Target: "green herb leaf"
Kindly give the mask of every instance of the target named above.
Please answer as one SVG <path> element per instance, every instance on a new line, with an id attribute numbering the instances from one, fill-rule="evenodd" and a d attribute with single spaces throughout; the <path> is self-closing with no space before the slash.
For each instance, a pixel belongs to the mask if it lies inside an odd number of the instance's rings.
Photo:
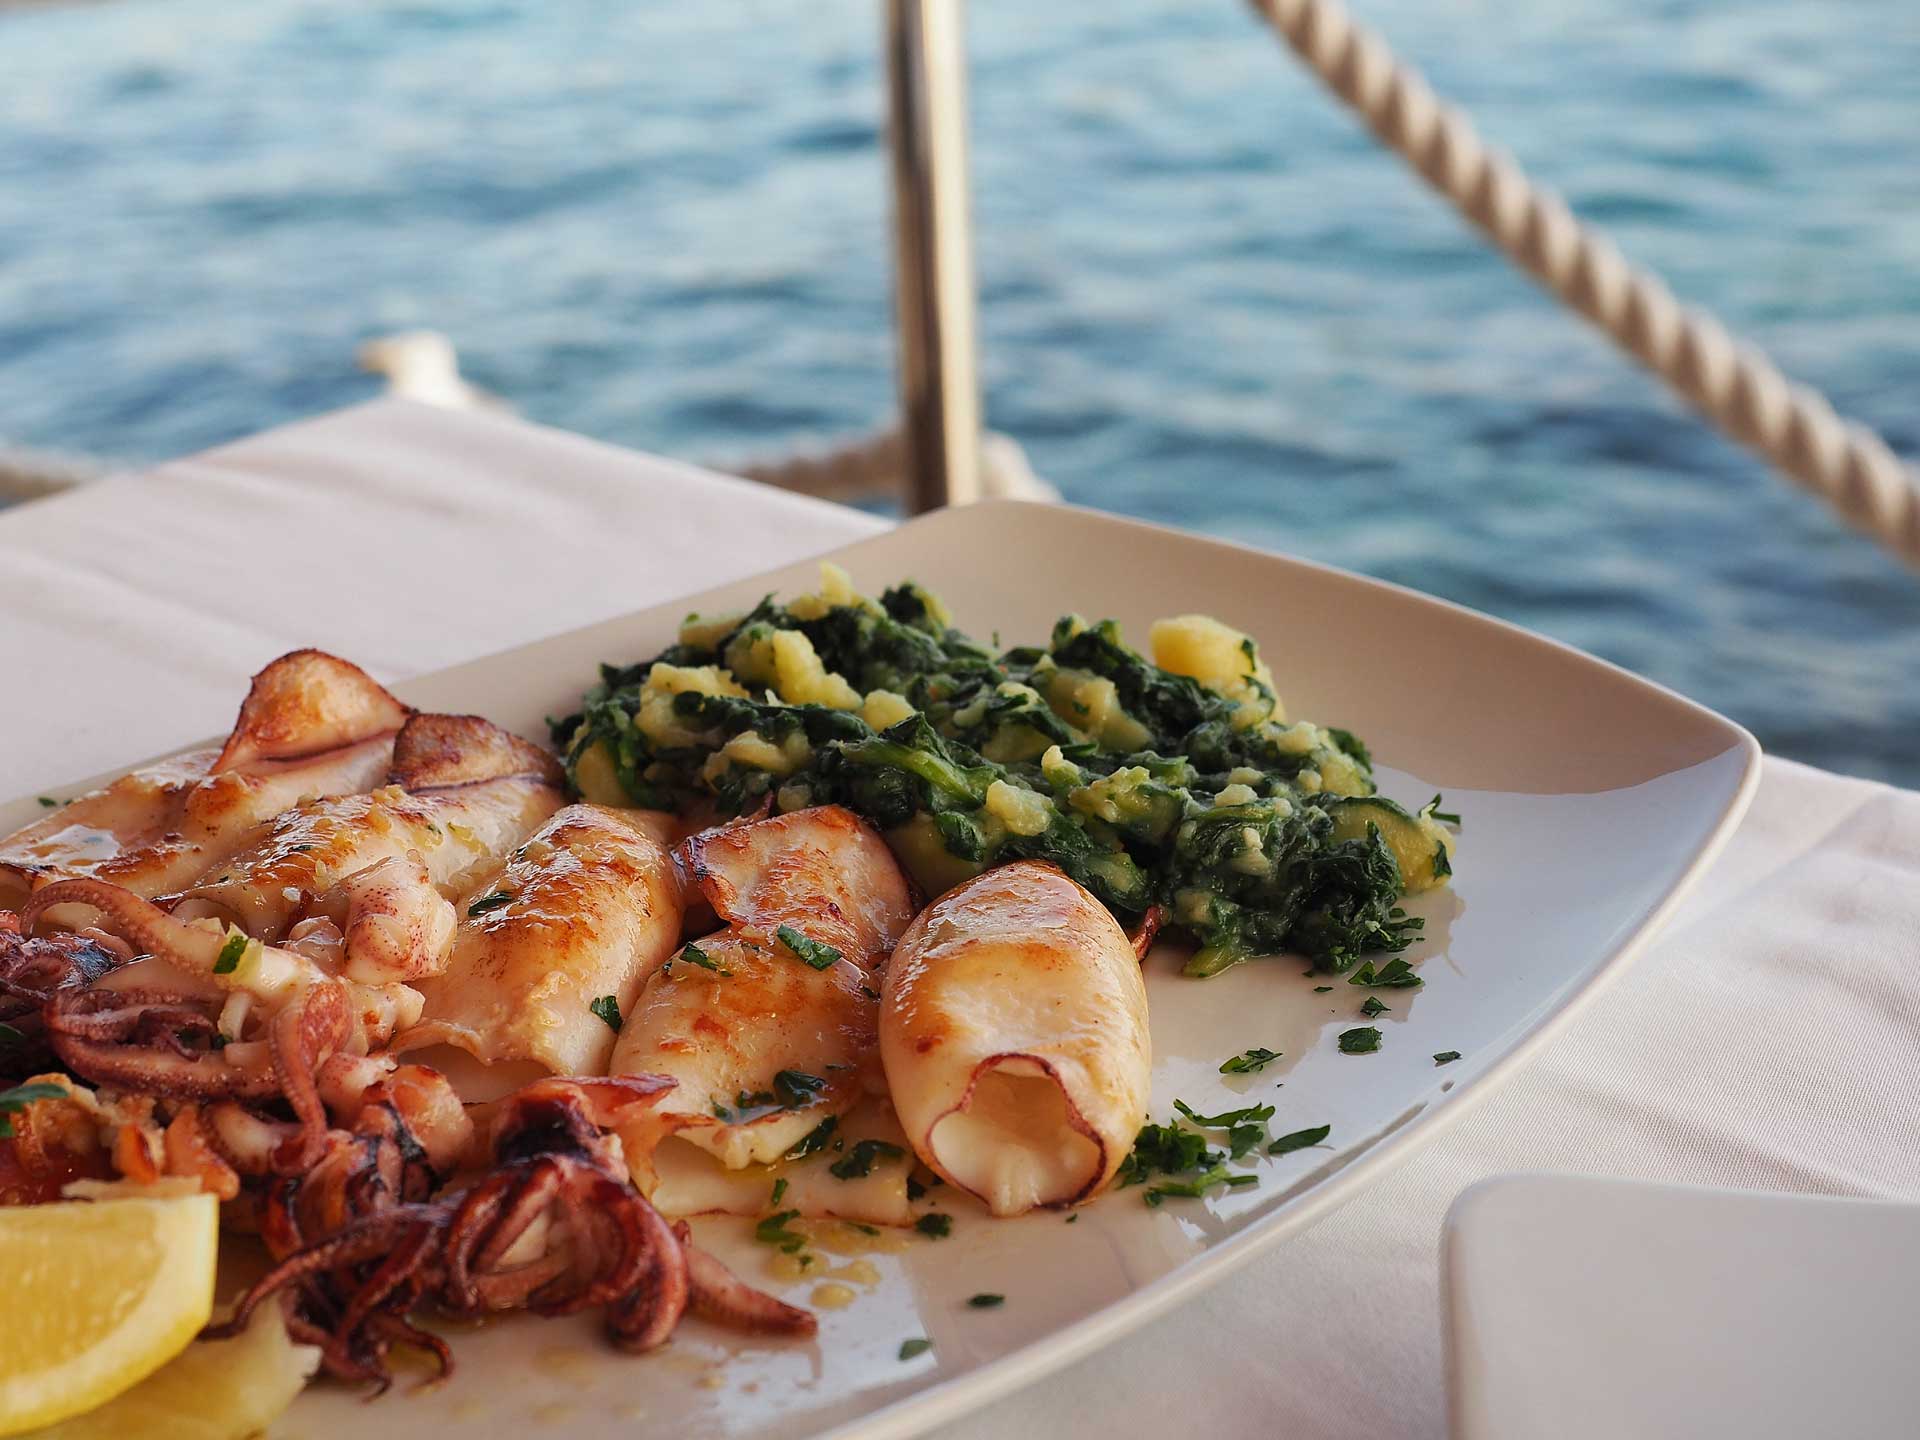
<path id="1" fill-rule="evenodd" d="M 784 1253 L 793 1254 L 802 1249 L 806 1242 L 806 1237 L 787 1228 L 790 1222 L 800 1216 L 798 1210 L 786 1210 L 764 1218 L 755 1227 L 755 1241 L 776 1246 Z"/>
<path id="2" fill-rule="evenodd" d="M 1376 969 L 1371 962 L 1362 964 L 1348 980 L 1350 985 L 1368 988 L 1415 988 L 1425 983 L 1404 958 L 1395 958 Z"/>
<path id="3" fill-rule="evenodd" d="M 787 1191 L 789 1183 L 787 1177 L 777 1177 L 774 1182 L 769 1200 L 770 1204 L 777 1207 Z"/>
<path id="4" fill-rule="evenodd" d="M 1219 1067 L 1219 1074 L 1244 1074 L 1257 1073 L 1274 1060 L 1281 1058 L 1282 1053 L 1261 1047 L 1255 1047 L 1225 1061 Z"/>
<path id="5" fill-rule="evenodd" d="M 1372 1018 L 1391 1009 L 1375 996 L 1369 995 L 1361 1006 L 1361 1014 L 1368 1018 Z"/>
<path id="6" fill-rule="evenodd" d="M 1147 1124 L 1138 1134 L 1134 1148 L 1115 1174 L 1120 1188 L 1140 1183 L 1158 1173 L 1177 1174 L 1213 1165 L 1222 1157 L 1220 1152 L 1210 1150 L 1201 1136 L 1178 1127 Z"/>
<path id="7" fill-rule="evenodd" d="M 681 949 L 678 958 L 722 976 L 731 976 L 731 970 L 713 960 L 696 944 L 688 942 Z"/>
<path id="8" fill-rule="evenodd" d="M 774 1092 L 784 1107 L 791 1110 L 803 1109 L 812 1105 L 827 1083 L 823 1078 L 794 1070 L 782 1070 L 776 1073 L 773 1082 Z"/>
<path id="9" fill-rule="evenodd" d="M 919 1217 L 914 1227 L 918 1232 L 931 1238 L 946 1238 L 951 1234 L 952 1224 L 951 1216 L 943 1213 L 931 1212 Z"/>
<path id="10" fill-rule="evenodd" d="M 1065 1223 L 1069 1224 L 1076 1223 L 1079 1217 L 1079 1213 L 1075 1212 L 1069 1214 L 1066 1218 Z"/>
<path id="11" fill-rule="evenodd" d="M 1329 993 L 1335 988 L 1330 985 L 1322 985 L 1314 987 L 1314 993 Z"/>
<path id="12" fill-rule="evenodd" d="M 884 1158 L 892 1160 L 904 1158 L 905 1151 L 897 1145 L 874 1139 L 864 1139 L 855 1143 L 843 1157 L 830 1165 L 829 1172 L 841 1181 L 869 1176 L 877 1160 Z"/>
<path id="13" fill-rule="evenodd" d="M 1358 1027 L 1342 1032 L 1338 1038 L 1338 1047 L 1342 1054 L 1366 1054 L 1376 1052 L 1379 1048 L 1382 1034 L 1376 1027 Z"/>
<path id="14" fill-rule="evenodd" d="M 511 893 L 503 891 L 496 891 L 473 900 L 467 907 L 468 917 L 475 917 L 510 904 L 517 898 Z"/>
<path id="15" fill-rule="evenodd" d="M 1461 1052 L 1455 1051 L 1438 1052 L 1432 1057 L 1437 1065 L 1445 1065 L 1461 1058 Z"/>
<path id="16" fill-rule="evenodd" d="M 1209 1189 L 1219 1185 L 1237 1188 L 1258 1183 L 1258 1177 L 1250 1174 L 1231 1174 L 1223 1164 L 1217 1164 L 1188 1182 L 1164 1183 L 1150 1187 L 1144 1196 L 1147 1206 L 1157 1207 L 1169 1198 L 1203 1198 Z"/>
<path id="17" fill-rule="evenodd" d="M 822 1123 L 795 1144 L 786 1154 L 784 1158 L 791 1160 L 801 1159 L 822 1149 L 828 1144 L 837 1128 L 838 1120 L 836 1116 L 828 1116 Z"/>
<path id="18" fill-rule="evenodd" d="M 970 1297 L 967 1302 L 969 1308 L 984 1309 L 996 1308 L 1004 1304 L 1005 1296 L 1000 1294 L 990 1293 L 979 1293 Z"/>
<path id="19" fill-rule="evenodd" d="M 213 972 L 217 974 L 229 974 L 236 970 L 248 947 L 249 942 L 248 937 L 236 931 L 227 940 L 219 951 L 213 966 Z"/>
<path id="20" fill-rule="evenodd" d="M 823 971 L 830 968 L 843 958 L 842 953 L 833 947 L 810 939 L 791 926 L 782 924 L 776 929 L 776 937 L 797 958 L 812 968 Z"/>
<path id="21" fill-rule="evenodd" d="M 932 1349 L 932 1343 L 929 1339 L 918 1337 L 903 1341 L 899 1349 L 898 1356 L 901 1361 L 907 1361 L 916 1358 Z"/>
<path id="22" fill-rule="evenodd" d="M 38 803 L 45 808 L 56 808 L 66 802 L 51 797 L 42 795 L 37 797 Z"/>
<path id="23" fill-rule="evenodd" d="M 923 1197 L 928 1191 L 928 1187 L 919 1181 L 917 1177 L 910 1174 L 906 1183 L 906 1190 L 908 1201 L 914 1201 Z"/>
<path id="24" fill-rule="evenodd" d="M 616 996 L 609 994 L 597 998 L 590 1003 L 589 1009 L 611 1029 L 617 1034 L 621 1030 L 622 1020 Z"/>
<path id="25" fill-rule="evenodd" d="M 1193 1124 L 1213 1128 L 1222 1128 L 1268 1120 L 1275 1114 L 1275 1107 L 1270 1104 L 1251 1106 L 1213 1116 L 1203 1116 L 1196 1113 L 1182 1101 L 1175 1100 L 1175 1109 Z"/>
<path id="26" fill-rule="evenodd" d="M 1327 1139 L 1330 1133 L 1330 1125 L 1323 1125 L 1288 1133 L 1272 1142 L 1267 1151 L 1269 1155 L 1282 1155 L 1320 1144 Z"/>
<path id="27" fill-rule="evenodd" d="M 1441 811 L 1438 807 L 1442 804 L 1443 796 L 1437 792 L 1432 800 L 1420 811 L 1421 815 L 1431 818 L 1441 823 L 1459 827 L 1462 823 L 1459 813 Z"/>

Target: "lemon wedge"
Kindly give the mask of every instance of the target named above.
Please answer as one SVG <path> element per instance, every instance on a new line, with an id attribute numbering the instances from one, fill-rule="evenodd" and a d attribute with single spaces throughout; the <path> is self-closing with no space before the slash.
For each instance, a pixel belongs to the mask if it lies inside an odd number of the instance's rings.
<path id="1" fill-rule="evenodd" d="M 0 1356 L 0 1435 L 13 1435 L 92 1409 L 132 1387 L 184 1350 L 211 1314 L 216 1265 L 218 1210 L 214 1196 L 195 1195 L 0 1208 Z"/>
<path id="2" fill-rule="evenodd" d="M 320 1350 L 291 1341 L 278 1304 L 268 1303 L 256 1311 L 247 1328 L 234 1339 L 193 1343 L 159 1370 L 99 1407 L 32 1433 L 26 1440 L 243 1440 L 258 1435 L 295 1400 L 320 1363 Z"/>

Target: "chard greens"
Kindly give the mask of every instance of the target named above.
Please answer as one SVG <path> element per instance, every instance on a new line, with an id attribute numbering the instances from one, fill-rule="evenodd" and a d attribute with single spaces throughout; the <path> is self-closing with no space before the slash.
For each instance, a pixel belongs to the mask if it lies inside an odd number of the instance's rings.
<path id="1" fill-rule="evenodd" d="M 1114 623 L 1061 619 L 1046 644 L 993 652 L 953 627 L 938 599 L 908 582 L 867 601 L 844 586 L 782 605 L 769 596 L 746 615 L 713 621 L 691 616 L 677 644 L 639 664 L 605 667 L 577 713 L 553 724 L 575 791 L 602 802 L 736 814 L 838 802 L 874 822 L 930 895 L 993 865 L 1027 857 L 1054 862 L 1131 926 L 1155 909 L 1198 944 L 1188 972 L 1208 976 L 1253 955 L 1300 951 L 1325 971 L 1348 971 L 1367 953 L 1404 951 L 1422 924 L 1398 907 L 1405 885 L 1394 827 L 1427 822 L 1375 796 L 1367 747 L 1345 731 L 1283 721 L 1251 640 L 1243 642 L 1246 671 L 1218 688 L 1156 666 L 1124 643 Z M 1343 814 L 1344 804 L 1362 800 L 1378 808 Z"/>

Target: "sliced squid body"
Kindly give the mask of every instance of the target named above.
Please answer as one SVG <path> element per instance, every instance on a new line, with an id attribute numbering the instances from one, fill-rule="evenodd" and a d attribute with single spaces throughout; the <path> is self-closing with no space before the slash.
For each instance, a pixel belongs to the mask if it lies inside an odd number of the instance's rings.
<path id="1" fill-rule="evenodd" d="M 825 1121 L 852 1107 L 879 1078 L 873 1071 L 879 990 L 866 970 L 846 958 L 815 971 L 782 947 L 724 930 L 695 943 L 709 970 L 682 954 L 646 985 L 614 1044 L 610 1074 L 658 1073 L 673 1076 L 678 1085 L 623 1143 L 643 1192 L 650 1188 L 649 1159 L 654 1145 L 671 1133 L 730 1169 L 778 1161 Z"/>
<path id="2" fill-rule="evenodd" d="M 623 1016 L 631 1010 L 644 982 L 664 964 L 679 942 L 682 917 L 681 886 L 670 855 L 658 840 L 661 816 L 576 803 L 559 811 L 516 849 L 503 868 L 474 886 L 465 900 L 446 970 L 419 985 L 425 1001 L 422 1024 L 402 1039 L 401 1047 L 452 1044 L 487 1065 L 532 1061 L 558 1076 L 606 1074 L 616 1034 L 591 1007 L 595 1001 L 611 995 Z"/>
<path id="3" fill-rule="evenodd" d="M 791 926 L 813 940 L 832 945 L 867 970 L 878 968 L 914 916 L 913 896 L 905 876 L 877 831 L 841 806 L 821 806 L 764 820 L 705 831 L 688 839 L 680 850 L 687 873 L 720 920 L 749 933 L 772 938 L 782 924 Z"/>
<path id="4" fill-rule="evenodd" d="M 914 1217 L 907 1184 L 915 1160 L 905 1135 L 884 1096 L 867 1097 L 838 1119 L 829 1141 L 800 1159 L 726 1169 L 708 1152 L 675 1135 L 665 1139 L 653 1152 L 653 1188 L 648 1198 L 662 1213 L 676 1218 L 708 1213 L 759 1216 L 778 1210 L 797 1210 L 801 1215 L 893 1226 L 911 1225 Z"/>
<path id="5" fill-rule="evenodd" d="M 1106 1184 L 1128 1152 L 1144 1120 L 1149 1093 L 1150 1055 L 1145 987 L 1133 946 L 1107 909 L 1055 867 L 1024 861 L 987 872 L 941 897 L 919 917 L 897 945 L 886 978 L 880 1025 L 881 1052 L 893 1103 L 920 1159 L 945 1179 L 981 1198 L 997 1216 L 1085 1199 Z"/>
<path id="6" fill-rule="evenodd" d="M 344 908 L 351 925 L 353 876 L 385 861 L 418 861 L 426 883 L 445 895 L 457 895 L 562 806 L 553 758 L 529 743 L 472 717 L 418 715 L 409 720 L 396 739 L 388 783 L 375 791 L 300 804 L 274 818 L 257 841 L 177 897 L 175 912 L 187 918 L 210 916 L 237 924 L 255 938 L 277 943 L 299 919 Z"/>
<path id="7" fill-rule="evenodd" d="M 186 885 L 243 847 L 260 824 L 305 798 L 359 793 L 378 785 L 392 763 L 395 737 L 411 712 L 357 667 L 320 651 L 306 650 L 283 656 L 258 673 L 227 742 L 141 768 L 48 814 L 0 843 L 0 906 L 17 907 L 30 889 L 59 878 L 88 877 L 109 880 L 148 898 Z"/>
<path id="8" fill-rule="evenodd" d="M 876 1046 L 880 968 L 913 914 L 910 888 L 878 833 L 840 807 L 821 807 L 696 835 L 680 849 L 683 868 L 725 926 L 682 952 L 646 985 L 614 1048 L 613 1074 L 652 1072 L 673 1076 L 677 1087 L 621 1138 L 642 1191 L 655 1188 L 653 1152 L 670 1134 L 678 1143 L 673 1157 L 683 1170 L 697 1150 L 728 1171 L 777 1162 L 880 1086 Z M 836 960 L 816 950 L 817 969 L 781 937 L 782 929 L 840 953 Z"/>

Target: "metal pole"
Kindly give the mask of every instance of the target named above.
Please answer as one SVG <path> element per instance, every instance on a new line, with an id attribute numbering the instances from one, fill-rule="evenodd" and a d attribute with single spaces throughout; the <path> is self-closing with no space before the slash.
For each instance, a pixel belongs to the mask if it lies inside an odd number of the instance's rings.
<path id="1" fill-rule="evenodd" d="M 980 497 L 980 408 L 975 353 L 975 307 L 969 209 L 963 0 L 885 0 L 899 371 L 906 470 L 905 506 L 912 513 L 972 502 Z"/>

